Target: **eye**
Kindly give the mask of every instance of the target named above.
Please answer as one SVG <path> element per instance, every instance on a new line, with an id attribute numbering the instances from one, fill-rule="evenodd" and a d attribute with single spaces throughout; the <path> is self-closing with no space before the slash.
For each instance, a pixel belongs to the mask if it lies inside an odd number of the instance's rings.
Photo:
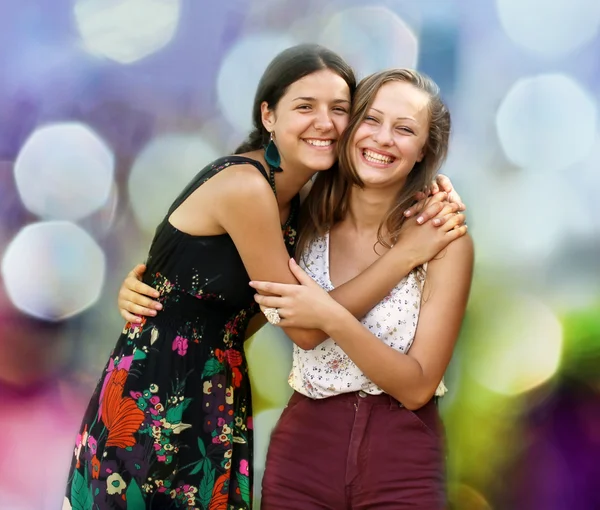
<path id="1" fill-rule="evenodd" d="M 414 134 L 414 131 L 411 129 L 405 126 L 402 126 L 397 128 L 397 130 L 401 132 L 410 134 Z"/>
<path id="2" fill-rule="evenodd" d="M 377 119 L 372 116 L 366 116 L 364 119 L 365 122 L 373 123 L 377 123 L 378 121 Z"/>
<path id="3" fill-rule="evenodd" d="M 348 112 L 345 108 L 341 107 L 337 106 L 339 107 L 334 107 L 333 110 L 334 112 L 339 113 L 347 114 Z"/>
<path id="4" fill-rule="evenodd" d="M 299 110 L 303 110 L 305 111 L 311 109 L 311 105 L 307 104 L 302 104 L 304 105 L 300 105 L 295 109 Z"/>

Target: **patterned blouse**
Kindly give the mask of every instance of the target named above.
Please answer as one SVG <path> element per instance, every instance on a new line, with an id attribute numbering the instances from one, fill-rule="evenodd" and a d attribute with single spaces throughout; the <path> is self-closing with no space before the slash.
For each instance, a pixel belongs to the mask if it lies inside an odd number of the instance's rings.
<path id="1" fill-rule="evenodd" d="M 294 344 L 292 369 L 288 382 L 293 389 L 311 398 L 319 399 L 350 392 L 361 391 L 371 394 L 380 394 L 384 392 L 363 374 L 356 365 L 330 337 L 313 350 L 303 350 Z M 407 353 L 414 339 L 418 322 L 424 278 L 417 270 L 413 270 L 396 285 L 389 295 L 374 307 L 361 321 L 368 330 L 386 344 L 402 353 Z M 329 232 L 322 237 L 316 238 L 307 248 L 300 260 L 301 267 L 323 288 L 330 292 L 334 287 L 329 276 Z M 441 396 L 447 391 L 442 380 L 434 395 Z"/>

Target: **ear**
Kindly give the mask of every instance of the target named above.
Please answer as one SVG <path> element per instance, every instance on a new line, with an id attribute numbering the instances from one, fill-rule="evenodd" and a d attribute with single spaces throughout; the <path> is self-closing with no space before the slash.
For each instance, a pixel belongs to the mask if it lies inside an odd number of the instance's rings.
<path id="1" fill-rule="evenodd" d="M 270 109 L 267 102 L 263 101 L 261 104 L 261 117 L 262 123 L 266 130 L 270 132 L 273 131 L 276 118 L 274 110 Z"/>
<path id="2" fill-rule="evenodd" d="M 422 150 L 420 154 L 416 160 L 416 162 L 419 162 L 420 163 L 423 159 L 425 155 L 425 152 Z"/>

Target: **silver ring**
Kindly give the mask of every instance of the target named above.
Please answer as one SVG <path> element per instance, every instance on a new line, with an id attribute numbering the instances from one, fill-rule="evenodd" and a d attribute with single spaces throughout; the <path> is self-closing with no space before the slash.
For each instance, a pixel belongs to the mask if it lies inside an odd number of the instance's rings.
<path id="1" fill-rule="evenodd" d="M 270 324 L 275 325 L 279 324 L 281 318 L 277 309 L 275 308 L 264 308 L 263 313 Z"/>

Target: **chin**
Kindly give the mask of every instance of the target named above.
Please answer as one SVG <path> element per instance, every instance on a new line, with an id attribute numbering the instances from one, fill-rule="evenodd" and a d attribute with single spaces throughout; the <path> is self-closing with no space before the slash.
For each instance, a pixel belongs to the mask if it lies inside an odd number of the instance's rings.
<path id="1" fill-rule="evenodd" d="M 306 167 L 316 172 L 324 171 L 328 170 L 334 166 L 336 160 L 332 157 L 333 158 L 311 158 L 311 160 L 303 162 Z"/>

